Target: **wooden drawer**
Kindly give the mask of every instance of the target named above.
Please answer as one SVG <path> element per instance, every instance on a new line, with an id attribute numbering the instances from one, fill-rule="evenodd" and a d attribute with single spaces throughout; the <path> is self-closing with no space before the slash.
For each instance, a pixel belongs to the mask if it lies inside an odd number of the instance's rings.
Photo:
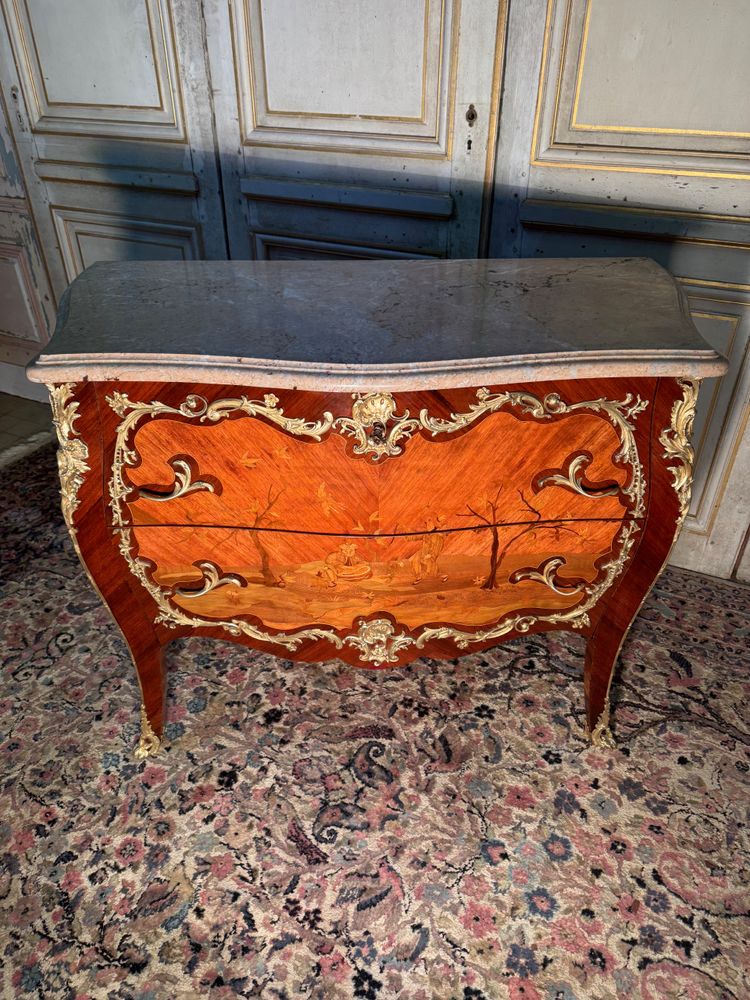
<path id="1" fill-rule="evenodd" d="M 428 623 L 453 623 L 470 629 L 485 626 L 517 611 L 555 612 L 571 610 L 587 599 L 602 580 L 628 529 L 621 521 L 543 522 L 406 535 L 354 538 L 350 536 L 224 528 L 140 527 L 125 531 L 133 544 L 127 558 L 135 564 L 175 624 L 188 617 L 192 624 L 214 625 L 241 619 L 259 620 L 265 627 L 287 631 L 319 624 L 349 634 L 357 617 L 386 614 L 413 631 Z"/>
<path id="2" fill-rule="evenodd" d="M 272 418 L 283 411 L 273 395 L 258 399 L 259 410 L 248 414 L 247 397 L 195 403 L 192 414 L 157 405 L 134 421 L 126 409 L 121 427 L 121 452 L 130 458 L 121 468 L 120 509 L 115 511 L 115 524 L 154 525 L 175 524 L 279 529 L 364 535 L 405 533 L 541 520 L 617 519 L 642 513 L 642 474 L 631 428 L 648 403 L 633 404 L 633 400 L 568 400 L 553 391 L 534 396 L 527 391 L 496 394 L 462 393 L 446 416 L 433 416 L 440 394 L 423 392 L 395 402 L 398 412 L 383 424 L 387 436 L 398 426 L 399 415 L 418 413 L 401 435 L 392 436 L 391 454 L 367 447 L 368 436 L 354 434 L 351 397 L 328 397 L 328 407 L 309 410 L 308 427 L 324 428 L 316 434 L 282 426 Z"/>

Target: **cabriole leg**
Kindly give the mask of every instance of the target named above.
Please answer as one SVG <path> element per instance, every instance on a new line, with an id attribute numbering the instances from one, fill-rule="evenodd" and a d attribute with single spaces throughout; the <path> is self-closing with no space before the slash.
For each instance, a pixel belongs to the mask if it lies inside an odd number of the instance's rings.
<path id="1" fill-rule="evenodd" d="M 603 622 L 588 639 L 585 652 L 584 684 L 587 731 L 594 746 L 614 747 L 615 743 L 610 727 L 610 713 L 609 692 L 619 652 L 627 631 Z"/>
<path id="2" fill-rule="evenodd" d="M 659 379 L 653 403 L 652 459 L 650 467 L 650 495 L 647 514 L 641 530 L 640 542 L 619 584 L 604 598 L 587 641 L 584 678 L 587 727 L 593 745 L 615 746 L 610 729 L 609 690 L 618 655 L 630 627 L 655 582 L 667 563 L 671 549 L 689 509 L 694 453 L 690 442 L 698 390 L 697 382 L 685 379 Z"/>
<path id="3" fill-rule="evenodd" d="M 59 443 L 58 460 L 61 488 L 61 510 L 74 547 L 92 584 L 108 607 L 121 630 L 133 658 L 142 694 L 141 719 L 141 737 L 134 756 L 141 759 L 159 750 L 163 731 L 166 688 L 162 648 L 154 628 L 152 603 L 138 597 L 125 578 L 119 536 L 113 535 L 110 510 L 101 493 L 101 476 L 91 471 L 110 466 L 111 458 L 105 460 L 102 453 L 102 429 L 95 387 L 90 383 L 48 385 L 54 423 Z"/>
<path id="4" fill-rule="evenodd" d="M 165 712 L 166 688 L 166 676 L 164 662 L 163 648 L 157 644 L 153 643 L 141 648 L 130 647 L 140 685 L 142 696 L 140 715 L 141 729 L 139 743 L 133 755 L 138 759 L 143 759 L 158 752 L 162 746 Z"/>

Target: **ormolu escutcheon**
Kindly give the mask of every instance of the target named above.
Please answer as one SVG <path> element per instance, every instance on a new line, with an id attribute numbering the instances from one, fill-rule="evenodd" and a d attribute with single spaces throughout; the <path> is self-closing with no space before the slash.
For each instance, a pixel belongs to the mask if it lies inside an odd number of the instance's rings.
<path id="1" fill-rule="evenodd" d="M 373 442 L 380 443 L 386 440 L 386 428 L 384 424 L 380 422 L 374 422 L 372 426 L 371 435 Z"/>

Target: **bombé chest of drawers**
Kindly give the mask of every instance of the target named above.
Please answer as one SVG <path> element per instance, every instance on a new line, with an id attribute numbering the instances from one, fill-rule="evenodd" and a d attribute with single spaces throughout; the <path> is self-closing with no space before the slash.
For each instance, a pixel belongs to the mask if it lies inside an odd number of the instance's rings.
<path id="1" fill-rule="evenodd" d="M 174 637 L 193 634 L 229 639 L 300 661 L 340 660 L 373 669 L 401 665 L 423 655 L 445 660 L 543 629 L 575 629 L 587 638 L 584 679 L 587 728 L 595 742 L 610 741 L 608 693 L 616 658 L 629 626 L 667 558 L 689 504 L 693 454 L 689 439 L 700 378 L 721 375 L 726 363 L 696 333 L 673 278 L 650 260 L 143 263 L 94 265 L 67 291 L 54 337 L 28 375 L 49 385 L 58 438 L 63 513 L 80 558 L 129 643 L 142 691 L 140 757 L 159 748 L 165 717 L 164 647 Z"/>

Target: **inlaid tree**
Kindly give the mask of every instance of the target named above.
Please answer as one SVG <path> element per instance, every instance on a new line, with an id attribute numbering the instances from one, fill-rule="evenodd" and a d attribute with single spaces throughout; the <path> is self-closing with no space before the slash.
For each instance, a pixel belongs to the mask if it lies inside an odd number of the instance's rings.
<path id="1" fill-rule="evenodd" d="M 472 505 L 467 504 L 469 513 L 459 515 L 460 517 L 473 518 L 485 525 L 491 533 L 491 544 L 487 576 L 481 584 L 481 589 L 494 590 L 498 584 L 498 572 L 506 555 L 512 546 L 522 537 L 537 530 L 542 514 L 527 500 L 522 490 L 517 490 L 523 506 L 533 514 L 533 519 L 509 536 L 501 547 L 500 530 L 504 527 L 499 521 L 499 508 L 502 486 L 499 486 L 494 494 L 485 494 Z"/>
<path id="2" fill-rule="evenodd" d="M 269 486 L 268 493 L 264 502 L 253 498 L 249 506 L 249 511 L 253 519 L 251 526 L 253 530 L 251 536 L 255 547 L 258 552 L 260 559 L 263 582 L 266 586 L 275 587 L 284 587 L 284 582 L 272 571 L 270 556 L 262 540 L 262 531 L 259 530 L 278 517 L 272 510 L 284 490 L 280 490 L 273 496 L 273 488 Z"/>

